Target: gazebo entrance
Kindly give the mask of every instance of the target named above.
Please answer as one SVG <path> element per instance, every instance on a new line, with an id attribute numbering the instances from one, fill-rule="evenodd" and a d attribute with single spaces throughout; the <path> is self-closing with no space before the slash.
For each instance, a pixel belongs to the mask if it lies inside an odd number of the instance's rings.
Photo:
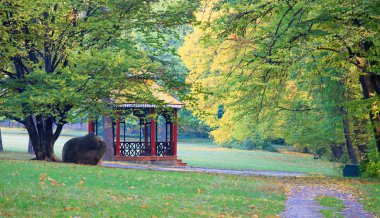
<path id="1" fill-rule="evenodd" d="M 129 105 L 125 107 L 118 107 L 116 120 L 113 124 L 114 148 L 116 158 L 122 160 L 136 160 L 136 157 L 145 157 L 139 159 L 152 160 L 156 160 L 161 159 L 158 157 L 175 157 L 177 154 L 177 135 L 178 130 L 177 119 L 177 109 L 173 108 L 169 110 L 159 111 L 156 112 L 155 108 L 143 107 L 140 105 L 137 107 L 132 107 L 135 105 Z M 138 118 L 138 137 L 128 137 L 126 119 L 126 117 L 132 115 Z M 163 159 L 171 159 L 169 158 L 160 158 Z"/>

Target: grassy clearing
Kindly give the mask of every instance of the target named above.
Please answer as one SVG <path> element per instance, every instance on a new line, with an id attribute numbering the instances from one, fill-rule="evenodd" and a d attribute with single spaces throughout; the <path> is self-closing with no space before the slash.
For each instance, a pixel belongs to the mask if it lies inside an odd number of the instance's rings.
<path id="1" fill-rule="evenodd" d="M 314 174 L 334 175 L 335 176 L 341 175 L 340 165 L 330 162 L 322 160 L 315 160 L 312 155 L 290 152 L 282 153 L 259 151 L 251 151 L 223 148 L 218 147 L 216 144 L 208 140 L 201 140 L 192 140 L 180 141 L 178 147 L 178 156 L 191 166 L 227 169 L 269 170 L 276 171 L 287 171 L 302 172 Z M 29 159 L 34 157 L 26 154 L 28 142 L 28 136 L 25 130 L 19 129 L 2 129 L 5 154 L 0 154 L 0 158 L 6 158 Z M 87 134 L 84 132 L 75 132 L 71 130 L 64 130 L 61 136 L 56 143 L 55 150 L 57 157 L 61 158 L 62 150 L 64 143 L 73 137 Z M 21 156 L 14 152 L 25 152 Z"/>
<path id="2" fill-rule="evenodd" d="M 344 202 L 340 199 L 335 197 L 329 196 L 321 196 L 316 199 L 316 201 L 322 206 L 330 208 L 328 209 L 319 211 L 323 214 L 324 217 L 329 218 L 334 218 L 334 217 L 338 218 L 343 217 L 342 212 L 345 208 Z"/>
<path id="3" fill-rule="evenodd" d="M 178 155 L 187 163 L 192 166 L 229 169 L 238 169 L 261 170 L 284 171 L 302 172 L 316 174 L 332 175 L 337 176 L 341 175 L 341 169 L 339 164 L 322 160 L 315 160 L 312 155 L 292 152 L 283 153 L 259 151 L 251 151 L 223 148 L 218 147 L 217 145 L 209 141 L 186 141 L 179 144 Z"/>
<path id="4" fill-rule="evenodd" d="M 110 169 L 98 167 L 28 161 L 0 160 L 0 217 L 50 217 L 54 216 L 65 217 L 73 216 L 92 217 L 138 216 L 143 217 L 153 216 L 166 217 L 170 216 L 183 217 L 205 216 L 209 217 L 232 216 L 271 216 L 278 215 L 284 208 L 285 194 L 277 179 L 192 173 L 143 171 L 116 169 Z"/>

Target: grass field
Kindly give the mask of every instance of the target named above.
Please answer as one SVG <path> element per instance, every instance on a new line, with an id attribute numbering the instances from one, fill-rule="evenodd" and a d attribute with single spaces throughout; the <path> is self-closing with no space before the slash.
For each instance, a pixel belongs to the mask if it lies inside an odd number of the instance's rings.
<path id="1" fill-rule="evenodd" d="M 217 145 L 208 140 L 198 140 L 192 140 L 180 141 L 178 147 L 178 156 L 191 166 L 230 169 L 266 170 L 303 172 L 313 174 L 333 175 L 337 176 L 341 174 L 340 164 L 322 160 L 315 160 L 312 155 L 297 153 L 285 153 L 258 151 L 248 151 L 218 147 Z M 24 154 L 27 150 L 28 138 L 26 132 L 20 129 L 2 129 L 4 153 L 0 154 L 0 158 L 7 158 L 28 159 L 33 158 L 33 155 Z M 64 130 L 55 145 L 55 153 L 61 158 L 63 144 L 68 140 L 73 137 L 87 134 L 84 132 L 77 132 L 68 130 Z M 24 152 L 22 154 L 12 152 Z"/>
<path id="2" fill-rule="evenodd" d="M 341 170 L 339 164 L 323 160 L 315 160 L 312 155 L 299 153 L 288 152 L 284 153 L 260 151 L 250 151 L 234 149 L 224 148 L 219 147 L 215 144 L 209 141 L 187 141 L 185 142 L 180 142 L 178 153 L 179 157 L 192 166 L 229 169 L 267 170 L 278 171 L 287 171 L 302 172 L 314 174 L 334 175 L 336 176 L 340 175 Z"/>
<path id="3" fill-rule="evenodd" d="M 98 167 L 52 163 L 43 163 L 32 161 L 0 160 L 0 217 L 125 217 L 129 216 L 136 217 L 167 217 L 171 216 L 178 217 L 197 217 L 201 216 L 210 217 L 234 217 L 238 216 L 249 217 L 256 215 L 263 217 L 278 215 L 284 208 L 284 203 L 286 196 L 282 187 L 276 179 L 238 176 L 233 176 L 210 174 L 144 171 L 116 169 L 110 169 Z"/>
<path id="4" fill-rule="evenodd" d="M 275 153 L 259 151 L 246 151 L 223 148 L 218 147 L 210 141 L 200 140 L 190 140 L 179 142 L 179 156 L 190 165 L 201 167 L 211 167 L 229 169 L 243 169 L 309 172 L 310 177 L 294 178 L 271 178 L 194 173 L 168 172 L 162 172 L 139 170 L 110 169 L 106 168 L 77 165 L 31 161 L 24 161 L 34 156 L 26 153 L 28 140 L 26 133 L 18 129 L 2 129 L 3 141 L 5 152 L 0 153 L 0 217 L 116 217 L 136 216 L 145 217 L 195 217 L 234 217 L 238 216 L 247 217 L 272 217 L 280 214 L 284 209 L 284 204 L 289 186 L 301 184 L 336 185 L 343 189 L 347 189 L 364 205 L 366 209 L 380 216 L 380 182 L 363 179 L 347 179 L 336 176 L 339 172 L 333 163 L 321 160 L 314 160 L 311 155 L 287 152 L 283 153 Z M 56 152 L 59 156 L 64 142 L 73 137 L 85 134 L 84 132 L 76 132 L 64 131 L 56 146 Z M 342 209 L 333 207 L 325 212 L 325 216 L 334 216 L 334 212 Z M 321 203 L 331 204 L 330 199 L 322 199 Z M 21 160 L 3 160 L 7 158 L 12 159 L 17 158 Z"/>

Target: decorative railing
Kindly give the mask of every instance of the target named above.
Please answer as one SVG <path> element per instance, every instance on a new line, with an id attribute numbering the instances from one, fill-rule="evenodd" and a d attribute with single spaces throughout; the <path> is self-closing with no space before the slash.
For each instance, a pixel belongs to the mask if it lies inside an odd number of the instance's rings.
<path id="1" fill-rule="evenodd" d="M 121 142 L 120 149 L 120 156 L 151 156 L 151 148 L 149 143 L 145 145 L 144 142 Z"/>
<path id="2" fill-rule="evenodd" d="M 159 156 L 173 156 L 174 152 L 173 145 L 175 144 L 172 142 L 157 142 L 155 143 L 156 147 L 156 155 Z"/>
<path id="3" fill-rule="evenodd" d="M 151 156 L 151 150 L 150 143 L 144 144 L 144 142 L 120 142 L 120 156 Z M 174 151 L 173 147 L 174 143 L 172 142 L 157 142 L 155 143 L 156 149 L 156 155 L 159 156 L 172 156 L 174 155 Z M 116 143 L 114 143 L 114 146 L 116 146 Z"/>

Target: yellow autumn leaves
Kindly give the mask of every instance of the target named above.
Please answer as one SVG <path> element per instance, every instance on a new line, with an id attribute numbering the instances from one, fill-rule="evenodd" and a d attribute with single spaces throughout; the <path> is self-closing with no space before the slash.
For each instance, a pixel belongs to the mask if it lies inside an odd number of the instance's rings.
<path id="1" fill-rule="evenodd" d="M 46 173 L 42 173 L 39 178 L 39 183 L 40 187 L 41 187 L 45 185 L 56 186 L 65 186 L 66 184 L 62 182 L 62 183 L 50 177 L 48 177 Z M 82 189 L 84 188 L 84 184 L 85 178 L 83 177 L 82 176 L 77 184 L 77 186 L 81 188 Z M 70 178 L 71 180 L 71 177 Z"/>

